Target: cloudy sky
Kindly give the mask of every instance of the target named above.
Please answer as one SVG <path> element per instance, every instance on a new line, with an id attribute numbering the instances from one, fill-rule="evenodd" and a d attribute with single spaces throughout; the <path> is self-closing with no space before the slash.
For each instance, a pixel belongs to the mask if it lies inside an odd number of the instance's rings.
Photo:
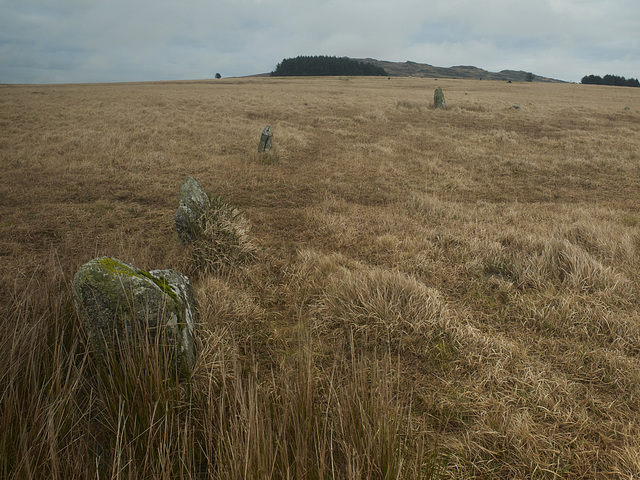
<path id="1" fill-rule="evenodd" d="M 611 74 L 632 78 L 640 78 L 640 2 L 635 0 L 185 0 L 0 0 L 0 83 L 63 83 L 162 80 L 211 78 L 218 72 L 225 77 L 271 72 L 282 59 L 303 55 L 325 55 L 425 63 L 437 66 L 472 65 L 492 71 L 507 69 L 530 71 L 536 74 L 571 81 L 579 81 L 586 74 Z"/>

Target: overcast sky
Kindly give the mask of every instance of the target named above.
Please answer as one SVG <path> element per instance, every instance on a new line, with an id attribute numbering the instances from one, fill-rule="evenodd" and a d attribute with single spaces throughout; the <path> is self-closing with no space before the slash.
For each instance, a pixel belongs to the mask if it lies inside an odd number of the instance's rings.
<path id="1" fill-rule="evenodd" d="M 569 81 L 579 81 L 583 76 L 612 74 L 632 78 L 640 78 L 640 2 L 635 0 L 252 0 L 0 0 L 0 83 L 62 83 L 136 81 L 212 78 L 217 72 L 226 77 L 271 72 L 282 59 L 303 55 L 325 55 L 425 63 L 437 66 L 472 65 L 492 71 L 521 70 Z"/>

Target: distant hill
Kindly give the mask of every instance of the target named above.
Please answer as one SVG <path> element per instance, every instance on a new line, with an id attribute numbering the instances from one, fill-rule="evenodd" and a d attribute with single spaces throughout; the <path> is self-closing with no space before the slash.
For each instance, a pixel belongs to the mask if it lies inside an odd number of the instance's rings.
<path id="1" fill-rule="evenodd" d="M 500 72 L 491 72 L 477 67 L 471 66 L 438 67 L 427 64 L 422 64 L 409 61 L 405 62 L 391 62 L 368 58 L 356 60 L 372 64 L 385 69 L 389 76 L 449 78 L 468 79 L 476 79 L 508 81 L 526 81 L 529 73 L 524 71 L 504 70 Z M 561 80 L 544 77 L 533 74 L 532 80 L 538 82 L 566 83 Z"/>

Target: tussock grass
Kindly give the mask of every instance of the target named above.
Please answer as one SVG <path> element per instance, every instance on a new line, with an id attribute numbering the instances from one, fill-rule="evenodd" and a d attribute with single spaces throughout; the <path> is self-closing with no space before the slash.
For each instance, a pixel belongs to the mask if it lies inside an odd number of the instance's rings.
<path id="1" fill-rule="evenodd" d="M 531 288 L 541 290 L 548 288 L 568 289 L 580 292 L 605 292 L 612 295 L 629 296 L 631 292 L 628 280 L 612 268 L 605 265 L 583 248 L 564 238 L 555 237 L 541 242 L 533 242 L 526 246 L 524 250 L 507 251 L 499 246 L 495 255 L 484 262 L 484 270 L 486 274 L 503 276 L 513 282 L 517 288 Z M 491 252 L 493 246 L 488 246 L 486 252 Z M 508 238 L 504 240 L 508 243 L 512 240 Z"/>
<path id="2" fill-rule="evenodd" d="M 352 337 L 360 347 L 400 350 L 408 348 L 428 349 L 432 343 L 444 342 L 451 343 L 453 332 L 446 306 L 437 290 L 430 288 L 404 274 L 377 268 L 369 268 L 340 256 L 323 256 L 314 252 L 305 251 L 300 253 L 301 261 L 297 275 L 301 277 L 299 281 L 307 282 L 315 291 L 307 293 L 316 299 L 311 312 L 313 332 L 320 335 L 337 335 L 342 338 Z"/>
<path id="3" fill-rule="evenodd" d="M 440 80 L 449 108 L 430 109 L 435 82 L 429 79 L 263 79 L 141 84 L 18 86 L 0 88 L 0 267 L 0 477 L 17 478 L 638 478 L 640 414 L 639 224 L 640 128 L 634 90 L 577 85 Z M 155 344 L 145 344 L 125 361 L 95 362 L 71 303 L 70 280 L 79 266 L 97 256 L 116 256 L 144 269 L 173 268 L 192 276 L 199 306 L 199 354 L 190 379 L 174 379 Z M 178 185 L 189 174 L 220 198 L 218 217 L 210 222 L 209 239 L 193 251 L 180 246 L 173 223 Z M 275 129 L 274 148 L 267 157 L 255 153 L 260 133 L 267 122 Z"/>
<path id="4" fill-rule="evenodd" d="M 197 274 L 204 275 L 211 274 L 227 265 L 243 263 L 250 260 L 257 250 L 252 241 L 250 233 L 251 229 L 251 224 L 239 209 L 219 197 L 213 197 L 209 206 L 203 215 L 203 232 L 193 243 L 190 248 L 194 264 L 190 270 Z"/>

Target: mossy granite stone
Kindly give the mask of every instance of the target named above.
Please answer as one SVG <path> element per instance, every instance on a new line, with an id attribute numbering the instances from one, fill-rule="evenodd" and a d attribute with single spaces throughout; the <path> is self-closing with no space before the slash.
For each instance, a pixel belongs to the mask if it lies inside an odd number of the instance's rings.
<path id="1" fill-rule="evenodd" d="M 103 356 L 106 348 L 117 350 L 117 345 L 130 340 L 138 328 L 154 339 L 158 332 L 163 328 L 169 346 L 176 349 L 179 372 L 186 374 L 191 371 L 195 363 L 194 327 L 195 323 L 195 305 L 192 287 L 188 277 L 172 270 L 155 270 L 148 272 L 116 259 L 102 256 L 84 264 L 75 275 L 72 285 L 75 307 L 84 324 L 94 350 L 98 356 Z"/>
<path id="2" fill-rule="evenodd" d="M 174 218 L 177 233 L 181 242 L 186 245 L 192 243 L 203 234 L 204 228 L 204 223 L 203 216 L 211 204 L 209 197 L 200 184 L 194 177 L 190 176 L 183 180 L 180 186 L 179 195 L 179 206 Z"/>

